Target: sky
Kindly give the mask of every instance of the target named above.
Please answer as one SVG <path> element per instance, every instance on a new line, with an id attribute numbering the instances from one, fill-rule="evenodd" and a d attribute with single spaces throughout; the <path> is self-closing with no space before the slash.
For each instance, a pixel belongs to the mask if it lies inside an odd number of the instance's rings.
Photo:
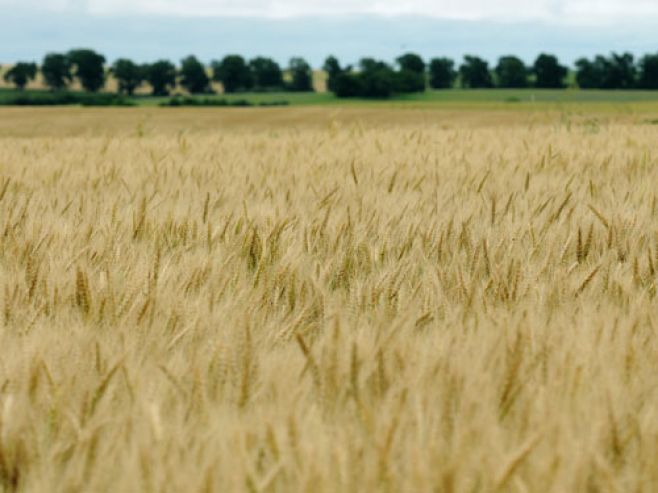
<path id="1" fill-rule="evenodd" d="M 72 47 L 91 47 L 104 52 L 109 59 L 127 55 L 143 61 L 154 58 L 179 58 L 193 52 L 208 61 L 234 51 L 249 56 L 260 54 L 271 56 L 282 62 L 293 55 L 305 56 L 316 66 L 331 52 L 351 63 L 365 54 L 390 60 L 403 51 L 415 51 L 425 56 L 450 56 L 458 58 L 468 53 L 480 54 L 492 61 L 502 54 L 515 53 L 529 61 L 540 52 L 553 52 L 570 63 L 578 57 L 613 51 L 630 51 L 637 55 L 648 52 L 658 52 L 658 0 L 0 0 L 3 23 L 0 33 L 0 62 L 11 62 L 20 59 L 40 59 L 47 51 L 65 51 Z"/>
<path id="2" fill-rule="evenodd" d="M 392 16 L 399 15 L 419 15 L 447 19 L 478 20 L 489 19 L 509 21 L 518 20 L 541 20 L 568 23 L 614 23 L 623 18 L 630 20 L 651 17 L 658 20 L 658 2 L 654 0 L 403 0 L 203 0 L 0 0 L 0 7 L 33 9 L 35 13 L 50 11 L 75 11 L 98 15 L 124 15 L 128 14 L 190 16 L 259 16 L 273 18 L 287 18 L 297 16 L 368 14 Z"/>

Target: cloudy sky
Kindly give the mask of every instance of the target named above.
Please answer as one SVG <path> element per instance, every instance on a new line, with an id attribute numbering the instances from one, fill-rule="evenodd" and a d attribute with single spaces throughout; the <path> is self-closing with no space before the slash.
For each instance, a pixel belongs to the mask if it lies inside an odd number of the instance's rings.
<path id="1" fill-rule="evenodd" d="M 259 16 L 276 18 L 298 16 L 358 14 L 397 15 L 426 15 L 447 19 L 544 20 L 548 21 L 585 23 L 600 22 L 614 23 L 621 18 L 658 18 L 658 1 L 654 0 L 403 0 L 192 0 L 0 0 L 0 7 L 15 7 L 37 11 L 53 10 L 58 11 L 73 10 L 99 15 L 153 14 L 191 16 Z"/>
<path id="2" fill-rule="evenodd" d="M 458 57 L 466 53 L 478 53 L 490 59 L 513 51 L 528 60 L 541 51 L 553 52 L 571 61 L 581 55 L 627 50 L 637 54 L 658 51 L 658 0 L 0 0 L 3 22 L 0 31 L 0 62 L 9 62 L 21 58 L 40 58 L 45 51 L 65 50 L 73 46 L 89 46 L 102 50 L 110 58 L 128 55 L 138 59 L 161 57 L 177 58 L 191 52 L 209 60 L 228 52 L 269 55 L 282 60 L 294 54 L 305 56 L 316 65 L 330 52 L 354 61 L 365 54 L 390 59 L 403 50 L 414 50 L 426 56 L 443 55 Z"/>

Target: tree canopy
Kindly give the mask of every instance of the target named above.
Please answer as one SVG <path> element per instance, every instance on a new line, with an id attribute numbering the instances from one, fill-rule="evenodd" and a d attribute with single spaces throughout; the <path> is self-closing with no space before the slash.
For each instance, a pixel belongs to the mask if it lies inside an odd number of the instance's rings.
<path id="1" fill-rule="evenodd" d="M 528 71 L 522 60 L 515 56 L 508 55 L 506 56 L 500 57 L 495 69 L 498 87 L 505 88 L 524 88 L 528 86 Z"/>
<path id="2" fill-rule="evenodd" d="M 31 62 L 18 62 L 7 71 L 4 75 L 4 80 L 15 85 L 19 90 L 23 90 L 28 83 L 36 78 L 38 69 L 36 64 Z"/>
<path id="3" fill-rule="evenodd" d="M 44 58 L 41 69 L 46 85 L 53 90 L 60 90 L 66 88 L 72 80 L 71 68 L 71 64 L 69 59 L 66 55 L 57 53 L 49 53 Z"/>
<path id="4" fill-rule="evenodd" d="M 89 92 L 96 92 L 102 88 L 105 84 L 105 70 L 104 65 L 106 60 L 104 56 L 90 49 L 75 49 L 68 52 L 68 59 L 73 70 L 73 75 L 77 78 L 84 89 Z"/>
<path id="5" fill-rule="evenodd" d="M 453 87 L 455 81 L 457 76 L 457 73 L 454 67 L 455 65 L 453 60 L 448 58 L 434 58 L 430 61 L 429 68 L 429 84 L 432 89 L 447 89 Z"/>
<path id="6" fill-rule="evenodd" d="M 203 64 L 194 56 L 190 55 L 182 60 L 180 72 L 181 76 L 180 84 L 191 94 L 201 94 L 210 92 L 210 79 Z"/>
<path id="7" fill-rule="evenodd" d="M 253 76 L 254 86 L 257 90 L 280 90 L 284 87 L 282 70 L 277 62 L 270 58 L 262 57 L 257 57 L 249 61 L 249 68 Z"/>
<path id="8" fill-rule="evenodd" d="M 118 83 L 119 92 L 123 94 L 132 95 L 136 89 L 142 85 L 147 75 L 148 67 L 136 64 L 131 60 L 122 58 L 115 61 L 110 70 L 111 74 L 114 76 Z"/>
<path id="9" fill-rule="evenodd" d="M 339 60 L 335 56 L 331 55 L 327 57 L 323 65 L 323 69 L 327 75 L 327 89 L 332 92 L 336 92 L 337 89 L 338 79 L 340 77 L 344 74 L 351 72 L 352 69 L 351 65 L 345 68 L 341 67 Z"/>
<path id="10" fill-rule="evenodd" d="M 560 65 L 558 59 L 553 55 L 542 53 L 536 59 L 533 65 L 532 71 L 535 77 L 535 87 L 542 88 L 553 88 L 555 89 L 564 87 L 564 80 L 568 72 L 567 67 Z"/>
<path id="11" fill-rule="evenodd" d="M 639 62 L 639 71 L 638 86 L 643 89 L 658 89 L 658 53 L 654 54 L 648 54 L 641 58 Z"/>
<path id="12" fill-rule="evenodd" d="M 422 58 L 418 54 L 412 53 L 407 53 L 398 57 L 396 61 L 401 70 L 406 70 L 417 73 L 421 74 L 425 74 L 426 65 Z"/>
<path id="13" fill-rule="evenodd" d="M 637 73 L 633 55 L 629 53 L 618 54 L 613 53 L 608 57 L 598 55 L 592 60 L 585 58 L 581 58 L 576 61 L 576 77 L 579 87 L 586 89 L 628 89 L 637 87 L 636 77 Z"/>
<path id="14" fill-rule="evenodd" d="M 162 96 L 168 95 L 170 91 L 174 89 L 176 85 L 176 75 L 177 77 L 176 67 L 169 60 L 160 60 L 147 66 L 145 78 L 151 86 L 153 95 Z"/>
<path id="15" fill-rule="evenodd" d="M 252 74 L 244 58 L 239 55 L 228 55 L 220 61 L 216 61 L 212 62 L 213 74 L 213 81 L 221 82 L 226 93 L 233 93 L 242 90 L 247 90 L 253 88 L 253 79 Z"/>
<path id="16" fill-rule="evenodd" d="M 488 62 L 476 56 L 470 55 L 466 55 L 462 64 L 459 68 L 459 73 L 461 81 L 461 85 L 466 88 L 489 88 L 493 87 L 493 82 L 489 68 Z"/>
<path id="17" fill-rule="evenodd" d="M 288 86 L 289 90 L 297 92 L 309 92 L 313 91 L 313 74 L 311 66 L 309 65 L 307 61 L 300 57 L 292 57 L 289 63 L 290 82 Z"/>
<path id="18" fill-rule="evenodd" d="M 418 55 L 414 53 L 407 53 L 395 59 L 399 68 L 398 72 L 394 75 L 395 85 L 395 92 L 404 93 L 423 92 L 426 88 L 426 65 L 423 59 Z"/>

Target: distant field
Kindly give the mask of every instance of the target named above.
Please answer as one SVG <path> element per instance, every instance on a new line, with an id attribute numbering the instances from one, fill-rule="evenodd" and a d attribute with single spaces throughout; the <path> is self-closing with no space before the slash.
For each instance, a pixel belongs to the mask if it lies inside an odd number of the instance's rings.
<path id="1" fill-rule="evenodd" d="M 143 136 L 176 136 L 180 134 L 213 134 L 217 132 L 258 132 L 276 135 L 281 131 L 285 132 L 350 127 L 357 125 L 373 126 L 377 128 L 424 127 L 445 130 L 460 128 L 483 128 L 501 125 L 510 128 L 535 126 L 588 129 L 594 133 L 613 124 L 635 125 L 639 128 L 647 126 L 658 130 L 658 102 L 632 103 L 599 103 L 537 103 L 533 105 L 479 103 L 438 105 L 387 103 L 359 105 L 307 105 L 273 108 L 164 108 L 145 106 L 128 108 L 34 107 L 0 107 L 0 137 L 43 138 L 99 137 L 120 139 Z"/>
<path id="2" fill-rule="evenodd" d="M 404 105 L 419 106 L 442 104 L 446 105 L 509 106 L 518 106 L 524 108 L 531 108 L 538 105 L 543 108 L 550 104 L 593 103 L 596 107 L 599 103 L 626 104 L 658 103 L 658 91 L 625 91 L 579 90 L 496 89 L 476 90 L 453 89 L 444 91 L 429 90 L 423 93 L 397 96 L 387 100 L 347 99 L 336 98 L 333 94 L 325 92 L 304 93 L 276 92 L 261 93 L 255 92 L 232 94 L 218 94 L 199 97 L 232 101 L 245 100 L 254 104 L 286 101 L 293 106 L 314 105 Z M 154 97 L 147 95 L 138 95 L 130 99 L 140 106 L 156 106 L 169 100 L 169 97 Z M 0 89 L 0 102 L 16 96 L 19 92 L 13 89 Z M 29 89 L 24 94 L 43 94 L 43 90 Z"/>
<path id="3" fill-rule="evenodd" d="M 264 102 L 285 100 L 294 105 L 337 104 L 418 103 L 527 103 L 554 103 L 641 102 L 658 102 L 658 91 L 551 90 L 519 89 L 504 90 L 500 89 L 474 90 L 452 89 L 443 91 L 429 90 L 423 93 L 397 96 L 388 100 L 383 101 L 362 99 L 344 99 L 336 98 L 332 93 L 288 93 L 284 92 L 268 93 L 246 93 L 215 96 L 231 100 L 242 99 L 255 102 Z M 135 99 L 143 105 L 158 104 L 163 98 L 144 97 Z"/>

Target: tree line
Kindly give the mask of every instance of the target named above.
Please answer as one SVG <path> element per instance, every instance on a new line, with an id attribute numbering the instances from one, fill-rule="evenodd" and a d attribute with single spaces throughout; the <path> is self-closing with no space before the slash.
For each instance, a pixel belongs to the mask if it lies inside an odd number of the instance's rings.
<path id="1" fill-rule="evenodd" d="M 258 57 L 248 60 L 239 55 L 227 55 L 223 59 L 211 62 L 209 69 L 193 55 L 184 58 L 178 67 L 169 60 L 161 60 L 148 64 L 139 64 L 125 58 L 118 59 L 107 69 L 105 56 L 90 49 L 76 49 L 68 52 L 46 54 L 39 68 L 34 62 L 19 62 L 4 74 L 5 80 L 22 89 L 41 72 L 46 86 L 56 91 L 66 89 L 76 79 L 87 92 L 96 92 L 104 88 L 109 74 L 117 80 L 119 94 L 131 95 L 145 84 L 150 85 L 152 95 L 165 96 L 179 86 L 192 94 L 208 94 L 213 92 L 211 86 L 212 81 L 221 83 L 225 93 L 253 91 L 313 91 L 313 70 L 307 61 L 299 57 L 292 58 L 285 70 L 272 58 Z M 518 57 L 511 55 L 500 57 L 494 67 L 478 56 L 466 55 L 459 66 L 450 58 L 433 58 L 427 63 L 418 54 L 406 53 L 396 59 L 394 64 L 372 58 L 362 58 L 357 66 L 343 66 L 335 56 L 329 56 L 322 67 L 327 75 L 327 89 L 339 97 L 387 98 L 394 94 L 422 92 L 429 87 L 433 89 L 466 88 L 566 88 L 569 71 L 554 55 L 541 53 L 529 67 Z M 629 53 L 607 55 L 598 55 L 591 59 L 581 58 L 575 62 L 575 81 L 581 89 L 658 89 L 658 53 L 645 55 L 637 60 Z"/>
<path id="2" fill-rule="evenodd" d="M 408 53 L 397 58 L 395 65 L 370 58 L 363 58 L 356 68 L 352 66 L 342 67 L 335 57 L 328 57 L 323 67 L 328 75 L 328 89 L 340 97 L 388 97 L 396 93 L 425 92 L 427 84 L 431 89 L 449 89 L 457 86 L 470 89 L 491 88 L 530 88 L 561 89 L 567 87 L 568 67 L 561 64 L 556 56 L 543 53 L 539 55 L 531 66 L 527 66 L 520 58 L 512 55 L 502 56 L 492 70 L 487 61 L 477 56 L 466 55 L 459 67 L 451 58 L 433 58 L 427 64 L 418 54 Z M 658 53 L 645 56 L 636 61 L 631 53 L 618 54 L 612 53 L 609 57 L 598 55 L 593 59 L 581 58 L 575 62 L 575 81 L 581 89 L 658 89 Z"/>
<path id="3" fill-rule="evenodd" d="M 267 57 L 257 57 L 248 61 L 238 55 L 227 55 L 223 59 L 211 62 L 210 71 L 195 57 L 191 55 L 181 60 L 179 68 L 169 60 L 160 60 L 147 64 L 139 64 L 127 58 L 118 59 L 107 69 L 105 56 L 89 49 L 77 49 L 64 53 L 50 53 L 45 56 L 40 67 L 34 62 L 18 62 L 5 73 L 4 79 L 21 90 L 41 72 L 45 85 L 56 92 L 67 89 L 76 79 L 87 92 L 97 92 L 104 88 L 109 74 L 117 80 L 119 94 L 132 95 L 145 84 L 150 85 L 152 96 L 166 96 L 179 86 L 192 94 L 212 94 L 211 85 L 213 81 L 221 83 L 225 93 L 252 91 L 313 91 L 312 67 L 301 57 L 293 57 L 286 69 L 290 75 L 284 80 L 284 72 L 278 63 Z"/>

